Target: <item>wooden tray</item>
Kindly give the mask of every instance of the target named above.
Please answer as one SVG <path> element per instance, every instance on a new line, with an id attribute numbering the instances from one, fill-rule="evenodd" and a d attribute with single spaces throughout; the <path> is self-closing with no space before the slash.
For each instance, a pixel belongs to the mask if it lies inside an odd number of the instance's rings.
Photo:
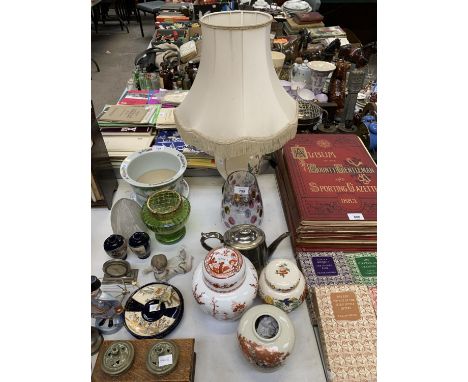
<path id="1" fill-rule="evenodd" d="M 178 345 L 180 350 L 178 363 L 175 369 L 171 372 L 163 376 L 157 376 L 152 374 L 147 370 L 146 363 L 147 355 L 150 349 L 156 342 L 161 341 L 156 339 L 138 340 L 129 340 L 134 347 L 135 355 L 133 364 L 127 372 L 119 376 L 113 377 L 104 373 L 101 368 L 101 364 L 103 355 L 110 345 L 118 341 L 104 340 L 101 346 L 91 378 L 92 382 L 145 382 L 149 381 L 168 382 L 194 382 L 195 365 L 194 338 L 188 339 L 171 339 Z"/>

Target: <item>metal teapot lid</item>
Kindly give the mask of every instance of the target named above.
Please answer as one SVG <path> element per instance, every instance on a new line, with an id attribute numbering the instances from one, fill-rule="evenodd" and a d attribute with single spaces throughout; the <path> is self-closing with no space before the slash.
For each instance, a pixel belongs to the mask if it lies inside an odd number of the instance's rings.
<path id="1" fill-rule="evenodd" d="M 289 291 L 295 288 L 298 284 L 300 280 L 301 274 L 296 264 L 290 260 L 286 259 L 277 259 L 269 262 L 265 269 L 265 277 L 266 281 L 271 288 L 284 292 Z"/>
<path id="2" fill-rule="evenodd" d="M 231 228 L 224 234 L 224 238 L 225 244 L 236 249 L 240 251 L 249 250 L 256 248 L 262 244 L 265 240 L 265 233 L 259 228 L 253 225 L 249 224 L 240 224 L 242 225 L 237 225 Z"/>

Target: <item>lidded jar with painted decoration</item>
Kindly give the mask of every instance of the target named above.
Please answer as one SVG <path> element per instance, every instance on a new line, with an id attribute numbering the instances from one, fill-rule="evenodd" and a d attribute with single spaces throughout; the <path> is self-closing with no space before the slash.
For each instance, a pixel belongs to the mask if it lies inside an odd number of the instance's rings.
<path id="1" fill-rule="evenodd" d="M 305 279 L 303 275 L 297 266 L 293 261 L 286 259 L 277 259 L 269 262 L 260 274 L 259 283 L 259 293 L 262 299 L 267 303 L 277 307 L 288 313 L 300 306 L 303 302 L 307 293 L 307 289 Z"/>
<path id="2" fill-rule="evenodd" d="M 258 278 L 257 273 L 252 263 L 238 251 L 229 247 L 221 247 L 211 250 L 195 269 L 193 276 L 192 289 L 193 295 L 200 308 L 206 313 L 220 320 L 237 320 L 252 304 L 258 289 Z"/>
<path id="3" fill-rule="evenodd" d="M 294 347 L 295 339 L 295 334 L 294 327 L 287 314 L 277 307 L 270 305 L 262 304 L 249 309 L 242 317 L 240 321 L 237 333 L 238 340 L 242 353 L 248 361 L 264 371 L 273 370 L 284 363 L 286 359 L 291 353 Z"/>

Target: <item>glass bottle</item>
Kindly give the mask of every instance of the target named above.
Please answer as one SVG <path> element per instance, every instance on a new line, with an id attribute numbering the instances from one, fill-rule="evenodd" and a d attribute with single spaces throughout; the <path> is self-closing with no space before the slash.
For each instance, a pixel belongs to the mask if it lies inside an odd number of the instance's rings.
<path id="1" fill-rule="evenodd" d="M 137 66 L 135 66 L 134 70 L 132 72 L 132 77 L 135 89 L 141 90 L 140 89 L 139 80 L 139 67 Z"/>
<path id="2" fill-rule="evenodd" d="M 95 276 L 91 276 L 91 317 L 95 319 L 95 327 L 99 329 L 104 334 L 111 334 L 120 330 L 124 323 L 124 309 L 118 300 L 108 293 L 101 291 L 100 287 L 102 282 Z"/>
<path id="3" fill-rule="evenodd" d="M 193 76 L 194 64 L 192 60 L 190 60 L 186 69 L 186 73 L 187 73 L 190 80 L 193 84 Z"/>
<path id="4" fill-rule="evenodd" d="M 191 81 L 187 72 L 186 71 L 184 78 L 182 82 L 182 89 L 185 90 L 189 90 L 191 87 Z"/>
<path id="5" fill-rule="evenodd" d="M 164 89 L 169 90 L 173 90 L 173 75 L 171 71 L 167 68 L 167 64 L 163 63 L 161 63 L 161 69 L 162 67 L 160 74 L 163 79 L 164 87 Z"/>

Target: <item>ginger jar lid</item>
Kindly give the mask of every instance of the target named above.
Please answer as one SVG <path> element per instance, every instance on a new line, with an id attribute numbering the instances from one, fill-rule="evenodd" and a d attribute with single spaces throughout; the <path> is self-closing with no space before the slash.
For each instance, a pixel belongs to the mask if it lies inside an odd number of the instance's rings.
<path id="1" fill-rule="evenodd" d="M 265 277 L 266 281 L 271 288 L 284 292 L 289 291 L 295 288 L 299 283 L 301 274 L 296 264 L 290 260 L 286 259 L 277 259 L 269 262 L 265 268 Z"/>
<path id="2" fill-rule="evenodd" d="M 245 273 L 246 265 L 242 254 L 234 248 L 226 247 L 221 247 L 211 250 L 205 257 L 202 270 L 204 278 L 208 283 L 208 286 L 216 290 L 226 291 L 234 289 L 242 283 L 245 277 Z"/>
<path id="3" fill-rule="evenodd" d="M 249 224 L 241 224 L 233 227 L 228 230 L 224 235 L 225 243 L 230 246 L 236 249 L 241 251 L 246 250 L 250 250 L 256 248 L 262 244 L 265 240 L 265 235 L 263 231 L 259 228 L 253 225 Z"/>

